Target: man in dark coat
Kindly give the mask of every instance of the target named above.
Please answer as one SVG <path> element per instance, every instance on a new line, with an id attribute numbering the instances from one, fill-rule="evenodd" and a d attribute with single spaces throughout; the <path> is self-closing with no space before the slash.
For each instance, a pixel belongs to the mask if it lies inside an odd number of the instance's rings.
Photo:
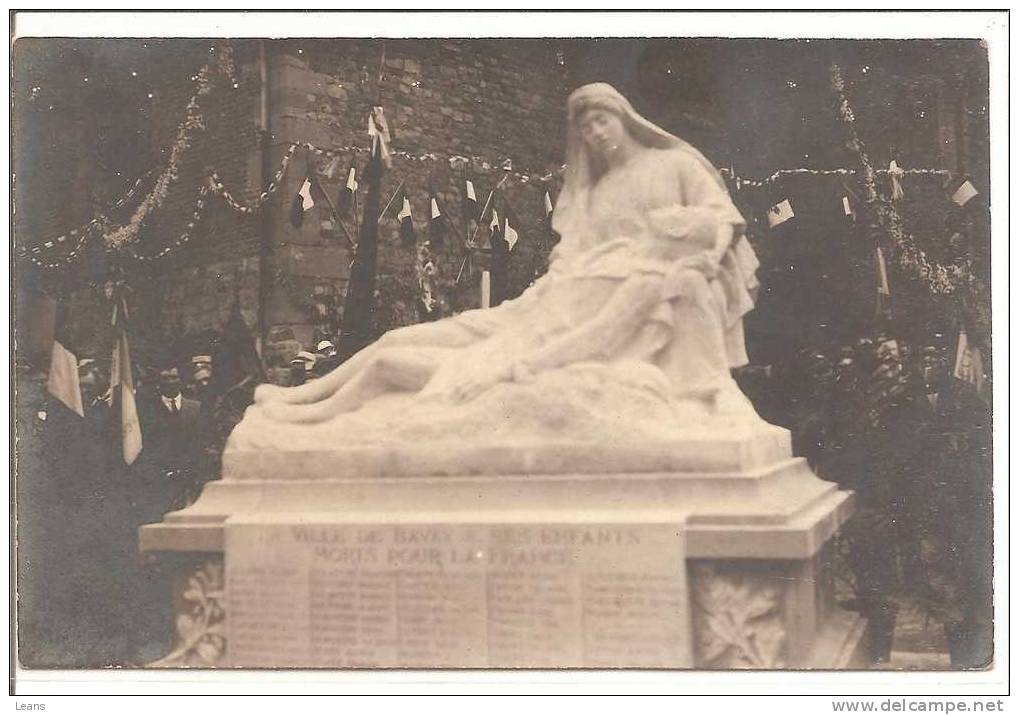
<path id="1" fill-rule="evenodd" d="M 175 366 L 160 370 L 155 392 L 139 396 L 138 409 L 144 447 L 128 475 L 134 535 L 131 542 L 139 561 L 126 589 L 133 625 L 132 661 L 140 665 L 165 655 L 169 650 L 173 624 L 172 593 L 172 567 L 162 560 L 137 552 L 139 526 L 160 522 L 165 514 L 185 507 L 195 499 L 207 472 L 204 466 L 204 445 L 210 436 L 200 402 L 183 396 L 179 372 Z"/>
<path id="2" fill-rule="evenodd" d="M 205 415 L 199 401 L 183 397 L 181 380 L 177 368 L 161 370 L 156 395 L 150 395 L 140 400 L 139 416 L 143 438 L 143 448 L 139 461 L 140 483 L 143 488 L 138 500 L 139 514 L 149 518 L 144 523 L 159 521 L 166 512 L 182 508 L 193 498 L 206 474 L 203 468 L 204 444 L 210 438 Z"/>

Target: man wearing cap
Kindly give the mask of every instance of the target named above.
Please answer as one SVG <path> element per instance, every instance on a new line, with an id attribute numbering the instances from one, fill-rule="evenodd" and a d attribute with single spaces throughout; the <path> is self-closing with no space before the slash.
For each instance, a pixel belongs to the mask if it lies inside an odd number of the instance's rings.
<path id="1" fill-rule="evenodd" d="M 323 339 L 317 344 L 316 351 L 316 360 L 313 371 L 315 377 L 320 377 L 330 372 L 338 366 L 337 351 L 332 342 L 327 339 Z"/>
<path id="2" fill-rule="evenodd" d="M 316 352 L 320 357 L 331 358 L 336 356 L 337 352 L 333 344 L 330 340 L 325 339 L 319 342 L 316 348 Z"/>
<path id="3" fill-rule="evenodd" d="M 211 396 L 211 390 L 213 363 L 211 355 L 202 354 L 191 357 L 191 391 L 193 397 L 205 406 Z"/>

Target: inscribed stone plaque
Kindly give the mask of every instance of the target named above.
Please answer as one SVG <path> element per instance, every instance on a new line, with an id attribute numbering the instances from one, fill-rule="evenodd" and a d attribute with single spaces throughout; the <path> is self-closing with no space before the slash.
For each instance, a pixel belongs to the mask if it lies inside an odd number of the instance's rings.
<path id="1" fill-rule="evenodd" d="M 613 521 L 553 523 L 513 519 L 502 513 L 497 523 L 443 517 L 445 522 L 374 520 L 301 515 L 286 518 L 234 517 L 226 526 L 228 658 L 233 666 L 351 668 L 613 667 L 668 668 L 690 667 L 692 658 L 682 522 Z"/>

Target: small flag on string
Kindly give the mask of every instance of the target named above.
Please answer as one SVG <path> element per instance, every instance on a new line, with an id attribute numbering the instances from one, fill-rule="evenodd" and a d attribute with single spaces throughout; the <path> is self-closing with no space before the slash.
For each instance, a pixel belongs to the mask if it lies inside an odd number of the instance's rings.
<path id="1" fill-rule="evenodd" d="M 880 295 L 890 296 L 890 290 L 888 281 L 887 270 L 884 255 L 881 247 L 876 247 L 876 259 L 878 278 L 877 292 Z"/>
<path id="2" fill-rule="evenodd" d="M 953 202 L 960 206 L 964 206 L 979 193 L 972 183 L 968 180 L 965 180 L 953 194 L 952 197 Z"/>
<path id="3" fill-rule="evenodd" d="M 508 246 L 508 250 L 512 250 L 519 238 L 518 232 L 510 225 L 508 216 L 505 221 L 504 238 Z"/>
<path id="4" fill-rule="evenodd" d="M 467 216 L 477 221 L 479 213 L 479 207 L 473 182 L 469 179 L 465 179 L 465 190 L 464 199 L 465 205 L 464 209 Z"/>
<path id="5" fill-rule="evenodd" d="M 310 178 L 306 178 L 299 192 L 292 202 L 290 217 L 292 225 L 296 228 L 300 228 L 303 224 L 304 216 L 305 212 L 314 207 L 315 203 L 311 195 L 311 183 Z"/>
<path id="6" fill-rule="evenodd" d="M 552 200 L 550 196 L 550 193 L 546 190 L 544 194 L 544 201 L 545 219 L 550 220 L 554 210 Z"/>
<path id="7" fill-rule="evenodd" d="M 446 220 L 440 210 L 436 197 L 432 196 L 430 201 L 431 207 L 429 234 L 431 241 L 437 246 L 441 245 L 445 238 L 446 234 Z"/>
<path id="8" fill-rule="evenodd" d="M 956 361 L 953 373 L 955 377 L 974 386 L 978 395 L 982 395 L 984 387 L 984 375 L 981 350 L 970 345 L 965 331 L 960 331 L 957 349 Z"/>
<path id="9" fill-rule="evenodd" d="M 774 228 L 795 217 L 791 204 L 788 199 L 784 199 L 769 209 L 768 214 L 768 222 L 770 227 Z"/>
<path id="10" fill-rule="evenodd" d="M 353 204 L 353 198 L 359 186 L 356 177 L 356 171 L 355 167 L 351 166 L 348 172 L 347 180 L 345 185 L 340 191 L 337 202 L 337 211 L 344 215 L 349 213 Z"/>
<path id="11" fill-rule="evenodd" d="M 904 196 L 904 192 L 900 180 L 904 173 L 902 169 L 898 167 L 896 160 L 892 159 L 888 168 L 888 174 L 891 184 L 892 193 L 891 197 L 893 201 L 901 200 Z"/>
<path id="12" fill-rule="evenodd" d="M 402 206 L 397 218 L 400 222 L 400 236 L 403 243 L 408 246 L 415 245 L 417 241 L 412 217 L 411 206 L 409 199 L 406 195 L 403 198 Z"/>

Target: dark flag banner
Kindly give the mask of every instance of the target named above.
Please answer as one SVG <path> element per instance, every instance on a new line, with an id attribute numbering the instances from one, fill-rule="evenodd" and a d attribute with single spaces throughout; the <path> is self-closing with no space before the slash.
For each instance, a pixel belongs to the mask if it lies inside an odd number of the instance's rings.
<path id="1" fill-rule="evenodd" d="M 382 142 L 377 134 L 372 134 L 372 155 L 364 173 L 367 184 L 367 193 L 362 212 L 359 238 L 347 288 L 338 349 L 339 358 L 342 362 L 374 340 L 374 300 L 378 247 L 378 225 L 381 200 L 381 185 L 385 167 L 382 154 Z"/>
<path id="2" fill-rule="evenodd" d="M 263 380 L 262 365 L 256 350 L 254 336 L 244 319 L 241 312 L 239 299 L 235 297 L 230 314 L 222 330 L 222 336 L 218 344 L 214 361 L 216 367 L 214 375 L 218 393 L 222 394 L 252 378 Z"/>

